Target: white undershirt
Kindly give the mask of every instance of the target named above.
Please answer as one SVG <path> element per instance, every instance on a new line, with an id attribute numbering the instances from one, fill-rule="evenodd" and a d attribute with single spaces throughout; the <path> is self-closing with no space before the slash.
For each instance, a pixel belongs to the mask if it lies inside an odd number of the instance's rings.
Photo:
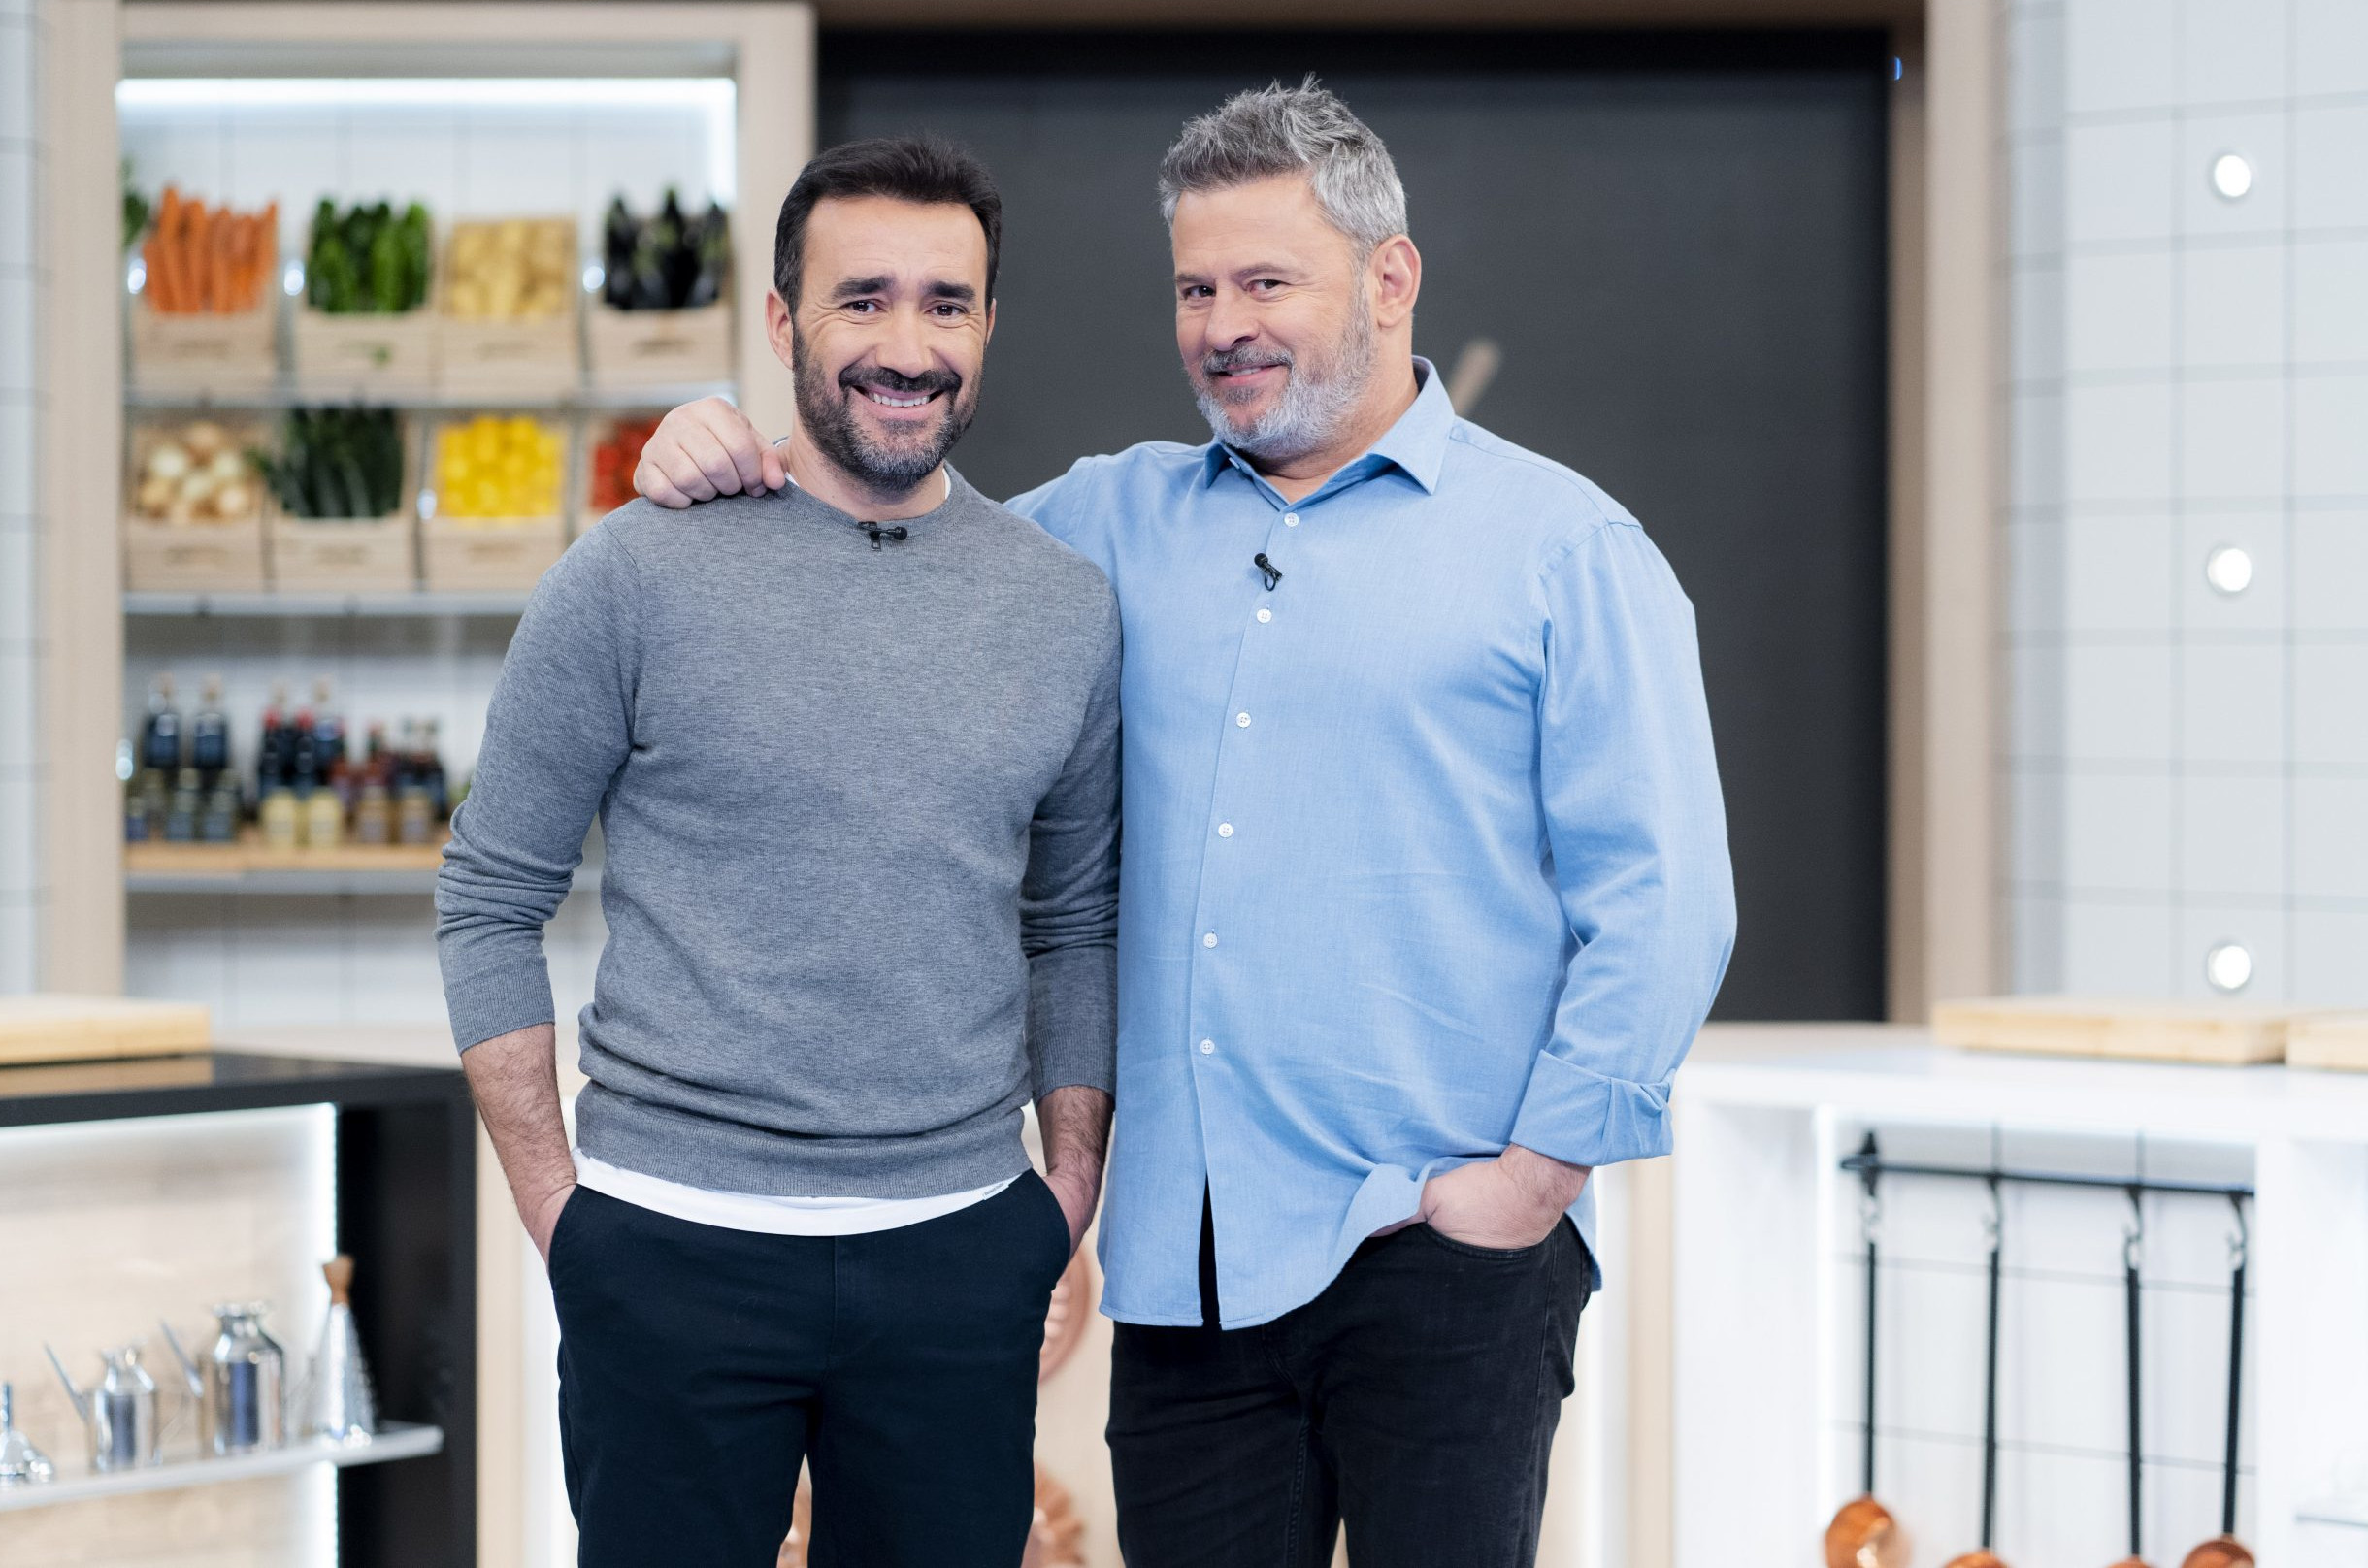
<path id="1" fill-rule="evenodd" d="M 711 1191 L 619 1168 L 577 1150 L 573 1153 L 578 1183 L 610 1197 L 685 1222 L 737 1230 L 794 1236 L 841 1236 L 875 1232 L 913 1225 L 953 1213 L 997 1195 L 1010 1185 L 1010 1179 L 962 1192 L 909 1199 L 885 1199 L 839 1196 L 777 1196 Z"/>

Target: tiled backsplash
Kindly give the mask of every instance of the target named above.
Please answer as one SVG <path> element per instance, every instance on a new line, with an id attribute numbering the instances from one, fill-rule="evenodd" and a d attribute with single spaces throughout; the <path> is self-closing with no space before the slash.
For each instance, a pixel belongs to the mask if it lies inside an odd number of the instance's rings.
<path id="1" fill-rule="evenodd" d="M 2234 941 L 2251 955 L 2250 997 L 2368 1004 L 2368 9 L 2355 0 L 2037 0 L 2008 9 L 2012 407 L 2008 518 L 2013 981 L 2016 988 L 2207 996 L 2206 952 Z"/>
<path id="2" fill-rule="evenodd" d="M 40 774 L 36 698 L 42 643 L 38 617 L 35 412 L 40 278 L 35 262 L 35 212 L 42 162 L 37 119 L 36 68 L 41 34 L 33 0 L 0 0 L 0 994 L 33 990 L 39 972 L 35 913 L 44 896 L 38 835 Z"/>

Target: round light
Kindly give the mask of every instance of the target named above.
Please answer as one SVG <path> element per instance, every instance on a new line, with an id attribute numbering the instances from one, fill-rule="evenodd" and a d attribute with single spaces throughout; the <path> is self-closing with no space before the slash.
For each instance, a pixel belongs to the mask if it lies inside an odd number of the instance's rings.
<path id="1" fill-rule="evenodd" d="M 137 295 L 144 290 L 147 278 L 146 260 L 135 256 L 129 262 L 126 274 L 126 286 L 128 294 Z"/>
<path id="2" fill-rule="evenodd" d="M 2246 947 L 2236 941 L 2225 941 L 2216 945 L 2206 954 L 2205 974 L 2209 984 L 2221 993 L 2233 994 L 2243 990 L 2253 977 L 2253 965 L 2252 956 Z"/>
<path id="3" fill-rule="evenodd" d="M 2214 189 L 2223 198 L 2232 201 L 2242 199 L 2252 188 L 2253 177 L 2251 165 L 2242 155 L 2230 152 L 2220 155 L 2212 164 L 2211 179 Z"/>
<path id="4" fill-rule="evenodd" d="M 2251 584 L 2253 574 L 2253 563 L 2247 550 L 2234 545 L 2220 545 L 2210 551 L 2205 564 L 2205 575 L 2210 586 L 2222 595 L 2232 597 L 2243 593 Z"/>
<path id="5" fill-rule="evenodd" d="M 293 298 L 302 294 L 305 287 L 306 276 L 304 263 L 300 260 L 290 260 L 283 270 L 281 284 L 284 295 Z"/>
<path id="6" fill-rule="evenodd" d="M 605 283 L 606 276 L 605 268 L 601 263 L 588 263 L 582 270 L 581 282 L 583 293 L 594 294 L 600 292 Z"/>

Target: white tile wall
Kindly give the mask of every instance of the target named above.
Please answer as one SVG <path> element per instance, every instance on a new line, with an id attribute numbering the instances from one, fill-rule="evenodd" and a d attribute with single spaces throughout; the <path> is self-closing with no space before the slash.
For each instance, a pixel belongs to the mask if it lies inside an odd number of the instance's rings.
<path id="1" fill-rule="evenodd" d="M 38 851 L 40 792 L 36 693 L 43 646 L 38 616 L 35 406 L 41 279 L 35 262 L 36 216 L 43 159 L 36 115 L 41 22 L 26 0 L 0 4 L 0 994 L 31 990 L 39 972 L 35 915 L 45 896 Z"/>
<path id="2" fill-rule="evenodd" d="M 708 120 L 695 107 L 620 104 L 593 113 L 577 107 L 349 106 L 128 107 L 121 115 L 122 146 L 144 189 L 174 180 L 188 194 L 248 206 L 279 200 L 283 254 L 298 254 L 317 198 L 424 200 L 438 216 L 559 212 L 576 216 L 588 245 L 615 193 L 645 212 L 672 183 L 694 211 L 709 198 Z M 440 1023 L 444 1015 L 426 896 L 280 898 L 142 894 L 131 899 L 126 986 L 135 994 L 182 996 L 210 1003 L 221 1028 L 295 1021 Z M 373 718 L 387 720 L 390 738 L 405 716 L 439 720 L 445 762 L 456 786 L 473 766 L 510 627 L 506 621 L 463 619 L 134 619 L 127 625 L 123 724 L 134 734 L 153 677 L 170 672 L 184 714 L 192 710 L 208 674 L 222 676 L 239 766 L 250 768 L 260 713 L 280 684 L 301 704 L 324 676 L 357 744 Z M 605 931 L 593 893 L 571 898 L 545 937 L 559 1007 L 569 1013 L 586 1002 Z"/>
<path id="3" fill-rule="evenodd" d="M 2040 0 L 2007 11 L 2007 154 L 2014 273 L 2007 493 L 2011 949 L 2017 988 L 2199 996 L 2207 948 L 2235 938 L 2253 953 L 2253 996 L 2368 1005 L 2368 6 L 2356 0 Z M 2216 591 L 2203 566 L 2223 545 L 2244 549 L 2253 572 L 2242 594 Z M 2238 200 L 2214 189 L 2213 161 L 2232 151 L 2247 160 L 2253 184 Z"/>

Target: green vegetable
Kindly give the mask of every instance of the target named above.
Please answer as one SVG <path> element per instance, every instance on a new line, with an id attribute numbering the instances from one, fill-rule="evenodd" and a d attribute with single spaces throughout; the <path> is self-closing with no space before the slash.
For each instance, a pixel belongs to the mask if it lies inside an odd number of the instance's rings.
<path id="1" fill-rule="evenodd" d="M 387 202 L 356 206 L 340 214 L 333 201 L 322 199 L 312 219 L 307 261 L 307 298 L 312 307 L 327 313 L 391 313 L 416 309 L 426 302 L 430 276 L 429 215 L 421 203 L 411 203 L 398 218 Z"/>
<path id="2" fill-rule="evenodd" d="M 131 159 L 121 161 L 122 192 L 122 248 L 128 251 L 139 240 L 148 227 L 151 214 L 151 205 L 147 196 L 136 189 L 133 183 Z"/>
<path id="3" fill-rule="evenodd" d="M 285 421 L 279 454 L 251 450 L 248 456 L 264 475 L 283 509 L 293 516 L 310 519 L 375 520 L 399 510 L 402 505 L 403 454 L 401 424 L 393 410 L 357 407 L 291 410 Z"/>

